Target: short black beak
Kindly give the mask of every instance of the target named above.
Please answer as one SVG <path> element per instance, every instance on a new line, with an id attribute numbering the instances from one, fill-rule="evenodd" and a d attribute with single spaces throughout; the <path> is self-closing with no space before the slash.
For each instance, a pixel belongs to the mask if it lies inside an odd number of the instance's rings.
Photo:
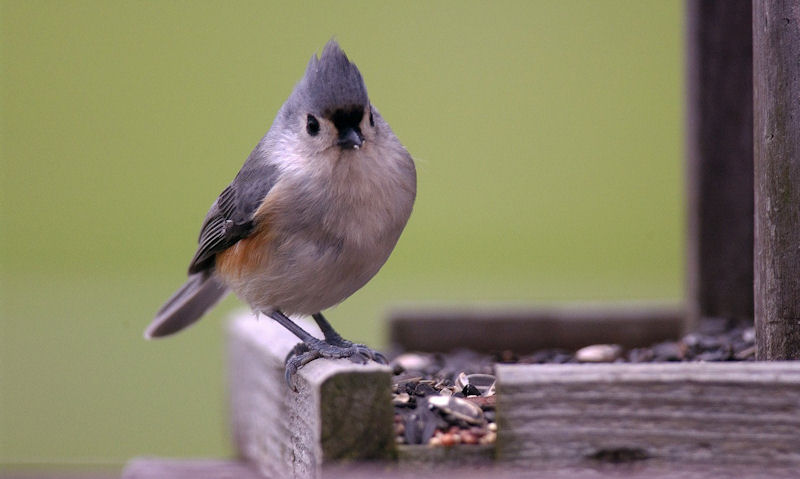
<path id="1" fill-rule="evenodd" d="M 361 133 L 358 128 L 351 128 L 349 127 L 344 130 L 340 132 L 338 142 L 339 146 L 344 149 L 357 149 L 361 147 L 364 141 L 363 137 Z"/>

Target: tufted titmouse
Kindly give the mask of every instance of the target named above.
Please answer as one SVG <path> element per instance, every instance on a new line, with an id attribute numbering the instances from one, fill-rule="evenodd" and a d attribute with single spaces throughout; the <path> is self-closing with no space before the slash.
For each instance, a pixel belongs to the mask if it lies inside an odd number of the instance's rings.
<path id="1" fill-rule="evenodd" d="M 416 172 L 412 158 L 371 103 L 361 74 L 333 39 L 324 48 L 320 57 L 312 56 L 304 75 L 280 110 L 268 132 L 256 146 L 233 181 L 222 192 L 208 211 L 199 236 L 199 246 L 189 266 L 189 280 L 164 304 L 144 334 L 148 339 L 172 334 L 195 322 L 231 290 L 258 312 L 264 312 L 302 340 L 286 359 L 286 377 L 288 382 L 299 367 L 317 358 L 347 358 L 362 362 L 370 359 L 385 362 L 383 356 L 365 346 L 347 341 L 337 334 L 321 313 L 351 295 L 373 277 L 389 257 L 411 213 L 416 192 Z M 312 315 L 326 339 L 316 339 L 286 316 L 291 314 Z"/>

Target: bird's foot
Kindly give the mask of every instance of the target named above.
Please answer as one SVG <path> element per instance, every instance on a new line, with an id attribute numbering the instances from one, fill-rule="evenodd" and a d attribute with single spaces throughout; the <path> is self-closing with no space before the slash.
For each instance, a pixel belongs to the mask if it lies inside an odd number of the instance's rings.
<path id="1" fill-rule="evenodd" d="M 337 336 L 333 338 L 327 338 L 323 341 L 332 346 L 348 349 L 354 351 L 356 355 L 360 356 L 369 360 L 377 362 L 381 364 L 388 364 L 386 357 L 378 351 L 372 349 L 363 344 L 355 343 Z M 348 357 L 355 362 L 363 363 L 366 361 L 361 361 L 350 356 Z"/>
<path id="2" fill-rule="evenodd" d="M 358 344 L 341 338 L 330 341 L 317 340 L 309 343 L 303 342 L 298 343 L 288 354 L 285 361 L 285 379 L 292 390 L 296 391 L 293 381 L 293 377 L 300 368 L 313 360 L 321 358 L 332 359 L 346 358 L 355 363 L 364 364 L 370 360 L 383 364 L 388 364 L 384 355 L 362 344 Z"/>

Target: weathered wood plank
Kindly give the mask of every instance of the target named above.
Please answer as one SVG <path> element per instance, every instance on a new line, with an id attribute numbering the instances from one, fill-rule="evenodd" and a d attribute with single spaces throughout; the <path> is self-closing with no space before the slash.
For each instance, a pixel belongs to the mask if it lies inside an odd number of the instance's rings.
<path id="1" fill-rule="evenodd" d="M 469 467 L 483 467 L 493 464 L 495 452 L 494 443 L 485 445 L 469 445 L 453 447 L 433 447 L 425 445 L 404 445 L 398 446 L 398 463 L 407 470 L 413 467 L 424 469 L 434 466 L 446 467 L 462 470 Z"/>
<path id="2" fill-rule="evenodd" d="M 756 343 L 758 359 L 800 359 L 800 3 L 795 0 L 757 0 L 753 4 L 755 178 L 756 182 L 755 249 Z"/>
<path id="3" fill-rule="evenodd" d="M 792 468 L 743 466 L 729 467 L 710 465 L 609 464 L 591 464 L 584 467 L 555 467 L 515 468 L 500 464 L 492 465 L 458 465 L 447 462 L 408 465 L 403 463 L 397 467 L 387 467 L 383 465 L 363 465 L 326 468 L 323 473 L 324 479 L 417 479 L 424 478 L 447 479 L 704 479 L 725 478 L 748 479 L 797 479 L 797 470 Z"/>
<path id="4" fill-rule="evenodd" d="M 495 479 L 567 479 L 584 478 L 607 479 L 698 479 L 734 477 L 738 479 L 796 479 L 797 471 L 791 468 L 771 466 L 767 467 L 740 466 L 732 467 L 699 465 L 673 465 L 665 466 L 642 464 L 632 468 L 629 464 L 573 468 L 531 468 L 521 469 L 498 465 L 490 466 L 484 465 L 454 464 L 444 463 L 407 464 L 393 465 L 382 463 L 339 464 L 324 467 L 322 477 L 326 479 L 416 479 L 427 476 L 443 479 L 485 479 L 489 477 Z M 254 470 L 241 462 L 231 461 L 160 459 L 138 458 L 129 463 L 122 475 L 122 479 L 262 479 Z M 38 474 L 21 473 L 1 476 L 7 479 L 99 479 L 93 476 L 74 475 L 52 472 Z"/>
<path id="5" fill-rule="evenodd" d="M 391 404 L 390 371 L 389 367 L 373 363 L 362 365 L 345 360 L 316 360 L 303 367 L 295 378 L 298 392 L 291 392 L 284 379 L 284 359 L 298 340 L 275 322 L 265 317 L 256 318 L 246 313 L 235 318 L 229 324 L 228 335 L 230 412 L 235 445 L 240 455 L 254 463 L 259 471 L 268 477 L 319 477 L 322 463 L 340 460 L 388 458 L 394 456 L 393 412 Z M 309 331 L 314 329 L 306 321 L 303 326 Z"/>
<path id="6" fill-rule="evenodd" d="M 498 430 L 497 458 L 504 464 L 526 467 L 544 463 L 575 465 L 607 460 L 637 461 L 647 459 L 649 463 L 702 464 L 740 464 L 800 467 L 800 362 L 772 362 L 768 363 L 693 363 L 570 365 L 500 365 L 496 366 L 498 398 L 497 408 Z"/>
<path id="7" fill-rule="evenodd" d="M 720 317 L 742 319 L 753 319 L 753 137 L 752 66 L 751 0 L 688 0 L 686 4 L 687 32 L 686 42 L 687 124 L 686 128 L 687 178 L 687 303 L 690 322 L 694 324 L 703 317 Z"/>
<path id="8" fill-rule="evenodd" d="M 613 343 L 628 347 L 637 347 L 679 337 L 684 329 L 685 313 L 681 307 L 674 305 L 631 303 L 619 305 L 595 305 L 523 308 L 518 309 L 482 307 L 397 310 L 391 313 L 389 320 L 390 344 L 400 350 L 435 352 L 445 352 L 458 349 L 470 349 L 483 352 L 510 350 L 522 354 L 545 348 L 561 348 L 573 350 L 592 344 Z"/>

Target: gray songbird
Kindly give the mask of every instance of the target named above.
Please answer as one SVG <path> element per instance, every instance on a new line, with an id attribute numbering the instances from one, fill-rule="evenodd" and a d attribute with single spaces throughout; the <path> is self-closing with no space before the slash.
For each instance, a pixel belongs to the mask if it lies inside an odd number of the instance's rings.
<path id="1" fill-rule="evenodd" d="M 233 181 L 222 192 L 208 211 L 200 232 L 197 250 L 190 263 L 188 281 L 164 304 L 144 334 L 148 338 L 166 336 L 191 325 L 231 290 L 255 311 L 267 314 L 302 340 L 286 359 L 286 376 L 288 383 L 298 368 L 316 358 L 349 358 L 360 363 L 369 359 L 385 362 L 383 356 L 363 345 L 353 343 L 339 336 L 320 312 L 348 298 L 374 276 L 389 257 L 411 213 L 416 193 L 416 172 L 412 158 L 371 103 L 361 74 L 333 39 L 324 48 L 320 57 L 312 56 L 305 73 L 277 114 L 271 128 L 256 146 Z M 286 315 L 312 315 L 324 335 L 324 340 L 316 339 Z"/>

